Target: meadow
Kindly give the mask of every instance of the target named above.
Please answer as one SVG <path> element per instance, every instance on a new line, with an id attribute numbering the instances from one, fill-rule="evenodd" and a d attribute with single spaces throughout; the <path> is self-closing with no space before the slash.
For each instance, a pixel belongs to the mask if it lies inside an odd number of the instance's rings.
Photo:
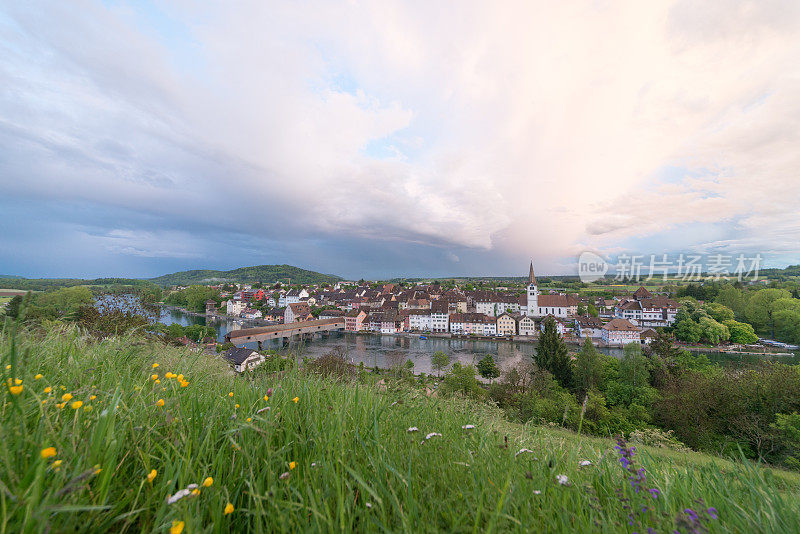
<path id="1" fill-rule="evenodd" d="M 162 344 L 135 334 L 98 341 L 73 326 L 52 326 L 30 332 L 7 323 L 0 338 L 4 387 L 0 434 L 0 532 L 86 531 L 225 532 L 387 532 L 491 532 L 495 531 L 608 532 L 800 532 L 800 475 L 741 461 L 733 462 L 701 454 L 627 444 L 548 427 L 509 423 L 497 407 L 459 397 L 441 397 L 365 372 L 349 378 L 319 376 L 297 366 L 279 373 L 268 363 L 246 376 L 235 376 L 221 359 Z"/>

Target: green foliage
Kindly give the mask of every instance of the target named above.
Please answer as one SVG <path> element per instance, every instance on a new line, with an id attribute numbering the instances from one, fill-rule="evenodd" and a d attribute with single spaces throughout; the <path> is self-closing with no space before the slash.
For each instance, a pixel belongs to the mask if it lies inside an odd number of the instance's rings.
<path id="1" fill-rule="evenodd" d="M 782 289 L 763 289 L 754 293 L 749 300 L 745 308 L 745 315 L 749 323 L 752 324 L 756 331 L 768 333 L 773 337 L 775 328 L 774 317 L 775 312 L 783 308 L 781 304 L 788 302 L 784 299 L 791 299 L 791 293 Z"/>
<path id="2" fill-rule="evenodd" d="M 291 280 L 291 284 L 325 284 L 334 283 L 343 279 L 338 276 L 323 274 L 288 265 L 260 265 L 262 266 L 244 267 L 227 271 L 211 270 L 195 270 L 183 271 L 165 275 L 150 279 L 153 282 L 163 286 L 178 285 L 202 284 L 215 283 L 221 281 L 243 283 L 251 283 L 255 282 L 268 283 Z"/>
<path id="3" fill-rule="evenodd" d="M 593 388 L 602 388 L 604 384 L 605 374 L 605 369 L 601 356 L 588 337 L 584 342 L 582 348 L 577 354 L 573 372 L 573 379 L 575 388 L 583 394 Z"/>
<path id="4" fill-rule="evenodd" d="M 171 292 L 166 299 L 166 303 L 177 306 L 183 307 L 190 311 L 199 312 L 205 311 L 205 304 L 207 300 L 214 300 L 218 306 L 221 300 L 219 290 L 205 286 L 195 285 L 182 290 Z"/>
<path id="5" fill-rule="evenodd" d="M 771 426 L 777 435 L 778 446 L 782 449 L 783 459 L 782 463 L 793 469 L 800 470 L 800 414 L 796 412 L 789 414 L 776 414 L 776 421 Z"/>
<path id="6" fill-rule="evenodd" d="M 554 317 L 547 317 L 544 322 L 544 329 L 540 336 L 534 357 L 534 361 L 539 368 L 549 371 L 562 387 L 570 387 L 572 383 L 572 366 L 566 345 L 556 329 L 556 323 Z"/>
<path id="7" fill-rule="evenodd" d="M 444 370 L 450 363 L 450 356 L 445 353 L 441 351 L 436 351 L 431 357 L 431 364 L 433 369 L 437 371 L 437 375 L 440 375 L 442 370 Z"/>
<path id="8" fill-rule="evenodd" d="M 491 354 L 487 354 L 477 363 L 477 371 L 485 379 L 493 380 L 500 376 L 500 370 Z"/>
<path id="9" fill-rule="evenodd" d="M 730 333 L 730 342 L 738 344 L 752 344 L 758 342 L 758 337 L 755 333 L 753 328 L 751 325 L 733 320 L 729 320 L 724 323 Z"/>
<path id="10" fill-rule="evenodd" d="M 623 357 L 620 362 L 619 371 L 619 377 L 622 382 L 635 388 L 648 386 L 650 377 L 650 361 L 642 354 L 641 346 L 637 343 L 628 343 L 623 350 Z"/>
<path id="11" fill-rule="evenodd" d="M 777 332 L 777 336 L 780 340 L 792 343 L 800 343 L 800 312 L 790 309 L 783 309 L 775 312 L 775 323 Z"/>
<path id="12" fill-rule="evenodd" d="M 599 313 L 597 309 L 594 304 L 590 303 L 587 308 L 588 314 L 593 317 L 598 317 Z"/>
<path id="13" fill-rule="evenodd" d="M 731 286 L 726 286 L 721 289 L 715 298 L 715 302 L 725 306 L 733 311 L 736 319 L 742 320 L 745 316 L 745 310 L 749 297 L 746 292 L 747 291 Z"/>
<path id="14" fill-rule="evenodd" d="M 485 396 L 484 390 L 480 386 L 476 377 L 476 368 L 471 365 L 463 365 L 459 362 L 454 362 L 450 370 L 445 376 L 442 381 L 441 390 L 444 393 L 459 393 L 468 396 L 478 398 Z"/>
<path id="15" fill-rule="evenodd" d="M 701 340 L 713 345 L 728 341 L 730 337 L 730 333 L 727 327 L 710 317 L 701 317 L 699 323 L 702 332 L 701 336 Z"/>
<path id="16" fill-rule="evenodd" d="M 18 317 L 22 307 L 23 299 L 21 296 L 17 295 L 10 300 L 6 306 L 5 311 L 5 315 L 15 320 Z"/>
<path id="17" fill-rule="evenodd" d="M 695 321 L 688 317 L 676 322 L 673 332 L 676 339 L 690 343 L 696 343 L 700 341 L 703 332 L 701 326 Z"/>
<path id="18" fill-rule="evenodd" d="M 734 313 L 732 309 L 722 304 L 713 302 L 704 304 L 703 308 L 710 317 L 719 323 L 723 323 L 726 321 L 734 319 Z"/>

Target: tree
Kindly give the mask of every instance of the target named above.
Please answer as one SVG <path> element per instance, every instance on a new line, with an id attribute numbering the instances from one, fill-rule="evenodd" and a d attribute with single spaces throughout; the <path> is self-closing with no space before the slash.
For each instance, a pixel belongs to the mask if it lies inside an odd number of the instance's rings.
<path id="1" fill-rule="evenodd" d="M 637 343 L 626 344 L 623 350 L 623 357 L 620 363 L 620 379 L 625 383 L 634 387 L 641 387 L 649 385 L 650 367 L 648 360 L 642 353 L 641 346 Z"/>
<path id="2" fill-rule="evenodd" d="M 722 323 L 725 321 L 734 319 L 734 313 L 732 309 L 720 303 L 707 303 L 702 307 L 707 314 L 717 322 Z"/>
<path id="3" fill-rule="evenodd" d="M 491 354 L 486 354 L 486 356 L 479 361 L 477 367 L 478 373 L 484 378 L 492 381 L 500 375 L 500 370 Z"/>
<path id="4" fill-rule="evenodd" d="M 577 355 L 573 373 L 573 377 L 575 388 L 582 393 L 586 393 L 593 388 L 600 388 L 604 377 L 604 366 L 599 353 L 592 343 L 587 337 Z"/>
<path id="5" fill-rule="evenodd" d="M 755 333 L 753 328 L 751 325 L 733 320 L 724 321 L 724 325 L 729 329 L 730 335 L 730 342 L 738 344 L 752 344 L 758 342 L 758 337 Z"/>
<path id="6" fill-rule="evenodd" d="M 442 351 L 436 351 L 431 357 L 432 368 L 437 371 L 437 376 L 441 376 L 441 371 L 445 369 L 450 363 L 450 356 Z"/>
<path id="7" fill-rule="evenodd" d="M 715 298 L 715 302 L 724 305 L 733 311 L 736 317 L 740 319 L 744 317 L 745 313 L 745 308 L 748 301 L 748 297 L 744 290 L 732 286 L 728 286 L 721 289 Z"/>
<path id="8" fill-rule="evenodd" d="M 800 342 L 800 312 L 789 309 L 775 311 L 775 322 L 779 338 L 784 341 L 795 343 Z"/>
<path id="9" fill-rule="evenodd" d="M 676 338 L 677 339 L 685 342 L 694 343 L 698 342 L 702 335 L 702 329 L 698 323 L 689 318 L 685 318 L 676 323 L 673 332 Z"/>
<path id="10" fill-rule="evenodd" d="M 534 357 L 534 361 L 539 368 L 549 371 L 562 387 L 569 388 L 572 382 L 572 368 L 566 345 L 561 337 L 557 332 L 555 319 L 551 316 L 545 319 L 544 324 L 544 330 L 540 336 L 539 341 Z"/>
<path id="11" fill-rule="evenodd" d="M 23 300 L 21 296 L 15 295 L 9 302 L 6 306 L 6 315 L 11 318 L 16 319 L 19 315 L 22 305 Z"/>
<path id="12" fill-rule="evenodd" d="M 580 303 L 577 307 L 577 315 L 582 316 L 588 315 L 587 314 L 587 309 L 585 305 Z"/>
<path id="13" fill-rule="evenodd" d="M 590 303 L 587 307 L 588 314 L 593 317 L 598 317 L 599 313 L 597 309 L 594 304 Z"/>
<path id="14" fill-rule="evenodd" d="M 722 342 L 727 342 L 730 338 L 730 334 L 726 326 L 709 317 L 700 317 L 699 325 L 702 331 L 701 338 L 702 339 L 711 344 L 716 345 Z"/>
<path id="15" fill-rule="evenodd" d="M 782 308 L 779 302 L 776 308 L 776 302 L 779 301 L 787 302 L 782 299 L 791 299 L 791 292 L 781 289 L 762 289 L 753 294 L 747 303 L 745 310 L 745 315 L 748 320 L 754 327 L 758 331 L 770 332 L 771 337 L 774 337 L 775 330 L 774 313 Z"/>

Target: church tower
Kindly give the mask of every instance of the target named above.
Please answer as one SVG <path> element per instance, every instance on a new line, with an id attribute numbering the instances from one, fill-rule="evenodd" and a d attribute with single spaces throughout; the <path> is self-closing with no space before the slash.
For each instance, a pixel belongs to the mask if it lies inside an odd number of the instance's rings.
<path id="1" fill-rule="evenodd" d="M 538 287 L 534 273 L 533 264 L 531 260 L 527 290 L 527 315 L 531 317 L 536 317 L 539 315 L 538 304 L 538 298 L 539 294 Z"/>

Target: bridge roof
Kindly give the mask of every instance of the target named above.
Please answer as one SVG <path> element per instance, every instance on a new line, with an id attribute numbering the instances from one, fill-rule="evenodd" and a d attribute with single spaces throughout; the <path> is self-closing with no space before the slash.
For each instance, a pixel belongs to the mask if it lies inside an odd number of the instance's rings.
<path id="1" fill-rule="evenodd" d="M 250 337 L 258 335 L 270 334 L 284 331 L 288 331 L 317 326 L 334 325 L 340 324 L 344 326 L 344 318 L 332 318 L 330 319 L 314 320 L 289 323 L 276 325 L 235 330 L 228 333 L 228 337 L 232 340 L 236 338 L 246 337 Z"/>

